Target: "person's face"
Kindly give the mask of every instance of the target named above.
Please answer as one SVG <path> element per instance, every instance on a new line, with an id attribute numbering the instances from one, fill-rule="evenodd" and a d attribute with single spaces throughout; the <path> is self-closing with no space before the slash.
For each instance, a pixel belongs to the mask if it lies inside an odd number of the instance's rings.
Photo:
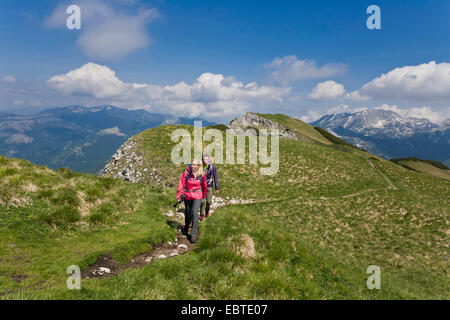
<path id="1" fill-rule="evenodd" d="M 210 158 L 206 157 L 204 158 L 203 159 L 203 164 L 206 166 L 208 163 L 209 159 Z"/>
<path id="2" fill-rule="evenodd" d="M 198 170 L 201 165 L 202 164 L 197 163 L 193 163 L 192 165 L 193 169 Z"/>

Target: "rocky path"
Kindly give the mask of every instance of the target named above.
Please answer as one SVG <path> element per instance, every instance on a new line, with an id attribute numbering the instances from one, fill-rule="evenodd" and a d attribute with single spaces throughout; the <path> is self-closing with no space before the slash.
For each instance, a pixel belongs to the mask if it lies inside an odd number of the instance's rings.
<path id="1" fill-rule="evenodd" d="M 110 254 L 100 256 L 94 264 L 89 266 L 89 267 L 81 272 L 82 279 L 97 278 L 103 278 L 113 276 L 129 268 L 139 268 L 159 259 L 163 259 L 170 258 L 187 253 L 193 249 L 194 245 L 177 229 L 175 240 L 171 242 L 165 242 L 154 246 L 152 250 L 135 256 L 130 262 L 124 265 L 120 265 Z"/>
<path id="2" fill-rule="evenodd" d="M 82 279 L 97 278 L 104 278 L 116 275 L 125 270 L 131 268 L 139 268 L 159 259 L 165 259 L 175 257 L 187 253 L 195 248 L 195 244 L 190 243 L 187 237 L 181 233 L 180 228 L 177 228 L 175 240 L 169 242 L 165 242 L 154 246 L 152 250 L 135 256 L 130 262 L 124 265 L 120 265 L 110 254 L 106 254 L 99 257 L 96 262 L 81 272 Z M 243 204 L 254 203 L 254 200 L 236 199 L 226 197 L 225 199 L 213 196 L 213 203 L 210 209 L 210 214 L 213 214 L 215 210 L 223 206 L 231 204 Z M 168 223 L 176 223 L 180 226 L 184 224 L 184 209 L 178 210 L 170 210 L 164 213 Z"/>
<path id="3" fill-rule="evenodd" d="M 195 248 L 195 244 L 191 244 L 185 235 L 182 234 L 179 227 L 177 229 L 176 236 L 173 242 L 166 242 L 155 246 L 151 251 L 135 256 L 129 263 L 122 265 L 115 261 L 111 255 L 107 254 L 99 257 L 95 263 L 82 271 L 82 278 L 102 278 L 116 275 L 120 272 L 129 268 L 139 268 L 159 259 L 165 259 L 175 257 L 179 255 L 187 253 Z M 284 201 L 289 200 L 289 198 L 269 200 L 261 200 L 224 198 L 213 196 L 213 203 L 210 209 L 210 215 L 219 208 L 226 205 L 246 204 L 263 202 Z M 180 227 L 184 224 L 184 209 L 166 211 L 164 214 L 168 223 L 176 223 Z M 319 200 L 329 200 L 343 198 L 348 198 L 360 195 L 366 193 L 376 191 L 381 189 L 373 188 L 346 195 L 333 197 L 320 197 Z M 370 166 L 388 182 L 388 189 L 399 190 L 387 176 L 383 173 L 369 160 L 367 160 Z"/>
<path id="4" fill-rule="evenodd" d="M 246 204 L 258 202 L 258 201 L 250 199 L 238 199 L 230 198 L 228 197 L 224 198 L 213 196 L 213 203 L 210 208 L 210 214 L 213 214 L 215 210 L 225 205 Z M 165 216 L 167 220 L 171 220 L 178 223 L 184 224 L 184 213 L 183 209 L 179 210 L 170 210 L 164 213 Z"/>

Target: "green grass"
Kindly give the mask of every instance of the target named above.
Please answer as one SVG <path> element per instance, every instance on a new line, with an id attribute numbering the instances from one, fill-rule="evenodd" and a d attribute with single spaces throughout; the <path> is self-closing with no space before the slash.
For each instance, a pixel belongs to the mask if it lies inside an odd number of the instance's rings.
<path id="1" fill-rule="evenodd" d="M 84 268 L 95 261 L 102 254 L 111 253 L 116 260 L 125 264 L 136 254 L 151 250 L 152 245 L 173 239 L 176 230 L 169 227 L 160 213 L 160 207 L 169 207 L 171 198 L 167 191 L 159 188 L 130 184 L 115 180 L 61 170 L 53 171 L 17 160 L 0 157 L 1 166 L 17 168 L 13 181 L 10 175 L 3 179 L 1 193 L 4 204 L 0 209 L 0 298 L 20 297 L 25 287 L 29 291 L 57 286 L 66 281 L 65 269 L 72 264 Z M 26 277 L 21 283 L 14 282 L 14 275 L 22 274 Z"/>
<path id="2" fill-rule="evenodd" d="M 279 123 L 306 137 L 310 139 L 310 140 L 314 142 L 318 142 L 324 144 L 331 144 L 332 142 L 314 129 L 314 127 L 300 120 L 281 114 L 266 114 L 254 113 L 265 118 Z"/>
<path id="3" fill-rule="evenodd" d="M 448 261 L 439 256 L 445 252 L 445 237 L 439 234 L 434 223 L 429 225 L 430 231 L 436 234 L 427 240 L 430 244 L 424 241 L 422 226 L 410 224 L 405 228 L 403 218 L 398 217 L 398 208 L 386 206 L 378 200 L 385 198 L 398 205 L 398 194 L 388 197 L 388 191 L 381 191 L 370 196 L 328 201 L 284 201 L 225 207 L 214 214 L 203 227 L 203 234 L 195 251 L 172 259 L 158 261 L 138 270 L 127 270 L 115 278 L 101 280 L 83 281 L 83 290 L 74 292 L 60 287 L 44 292 L 38 292 L 34 298 L 95 299 L 418 299 L 448 299 L 448 279 L 446 273 Z M 367 289 L 366 282 L 368 276 L 366 272 L 368 265 L 380 265 L 382 272 L 382 289 L 373 291 Z M 253 239 L 256 253 L 253 258 L 243 257 L 235 247 L 242 244 L 238 241 L 245 235 Z M 423 213 L 409 204 L 411 198 L 405 193 L 401 193 L 401 204 L 412 217 L 423 217 Z M 374 213 L 368 217 L 364 214 L 368 209 Z M 426 260 L 422 256 L 425 251 L 429 256 Z M 322 237 L 327 230 L 328 236 Z M 407 231 L 408 240 L 404 239 Z"/>
<path id="4" fill-rule="evenodd" d="M 279 173 L 273 176 L 261 176 L 260 171 L 261 165 L 235 164 L 216 164 L 222 189 L 229 196 L 260 199 L 275 198 L 280 198 L 280 189 L 289 195 L 303 194 L 313 196 L 336 196 L 357 191 L 368 187 L 377 188 L 384 186 L 384 180 L 367 163 L 368 154 L 349 147 L 342 152 L 336 145 L 326 145 L 296 141 L 285 139 L 280 139 L 280 146 Z M 177 186 L 180 174 L 186 169 L 186 164 L 175 166 L 171 161 L 171 150 L 177 144 L 171 141 L 171 132 L 177 128 L 183 128 L 192 132 L 192 126 L 162 126 L 154 129 L 147 130 L 132 138 L 139 146 L 145 159 L 161 172 L 162 183 L 172 186 Z M 264 188 L 255 188 L 255 183 L 260 184 Z M 224 150 L 223 159 L 227 159 Z M 358 171 L 358 176 L 352 173 Z M 144 176 L 143 183 L 147 182 Z M 246 157 L 248 164 L 248 151 Z M 346 146 L 339 146 L 346 149 Z"/>
<path id="5" fill-rule="evenodd" d="M 450 170 L 447 166 L 442 163 L 438 161 L 430 160 L 424 160 L 413 157 L 409 157 L 407 158 L 402 158 L 392 159 L 390 160 L 396 163 L 398 163 L 403 161 L 407 161 L 424 162 L 429 164 L 433 166 L 442 170 Z"/>
<path id="6" fill-rule="evenodd" d="M 415 158 L 402 158 L 400 159 L 391 159 L 391 161 L 400 165 L 407 169 L 440 178 L 450 180 L 450 170 L 444 165 L 438 162 L 429 160 L 422 160 Z"/>
<path id="7" fill-rule="evenodd" d="M 201 235 L 195 251 L 169 259 L 155 261 L 139 269 L 128 269 L 114 278 L 82 280 L 82 289 L 73 291 L 66 289 L 66 268 L 73 263 L 83 268 L 94 262 L 99 255 L 110 252 L 119 263 L 126 263 L 136 254 L 149 250 L 153 244 L 174 238 L 174 231 L 165 222 L 160 212 L 170 210 L 179 176 L 186 165 L 174 166 L 170 160 L 170 153 L 175 143 L 170 140 L 171 130 L 182 127 L 192 131 L 191 126 L 162 126 L 142 133 L 134 137 L 147 162 L 159 170 L 169 188 L 151 188 L 140 184 L 132 185 L 117 180 L 67 172 L 56 172 L 0 157 L 2 186 L 1 199 L 5 205 L 0 208 L 0 288 L 11 291 L 0 298 L 53 299 L 449 299 L 449 199 L 450 181 L 409 170 L 398 165 L 347 146 L 280 139 L 280 171 L 274 176 L 260 176 L 260 165 L 217 165 L 222 197 L 236 197 L 259 200 L 253 204 L 226 206 L 216 211 L 200 228 Z M 43 222 L 39 213 L 51 214 L 64 206 L 76 207 L 82 215 L 68 214 L 67 223 Z M 381 290 L 370 290 L 366 288 L 367 268 L 370 264 L 381 267 Z M 14 282 L 12 276 L 23 272 L 27 277 L 21 284 Z"/>
<path id="8" fill-rule="evenodd" d="M 324 129 L 323 129 L 319 127 L 315 127 L 313 128 L 317 131 L 328 140 L 333 143 L 338 145 L 342 145 L 358 149 L 358 150 L 362 150 L 355 146 L 349 143 L 348 143 L 332 134 Z"/>

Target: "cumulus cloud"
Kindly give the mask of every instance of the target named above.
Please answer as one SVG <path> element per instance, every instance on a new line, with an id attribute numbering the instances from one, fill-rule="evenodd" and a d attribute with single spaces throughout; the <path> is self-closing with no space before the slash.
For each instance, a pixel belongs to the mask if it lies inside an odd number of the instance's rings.
<path id="1" fill-rule="evenodd" d="M 324 114 L 320 112 L 315 110 L 308 110 L 306 114 L 306 115 L 301 116 L 300 119 L 301 120 L 304 122 L 308 123 L 313 122 L 318 119 Z"/>
<path id="2" fill-rule="evenodd" d="M 14 76 L 10 75 L 7 75 L 2 78 L 2 82 L 11 83 L 12 83 L 16 82 L 16 78 Z"/>
<path id="3" fill-rule="evenodd" d="M 264 65 L 264 68 L 270 71 L 269 78 L 270 80 L 284 84 L 286 84 L 305 79 L 324 78 L 345 74 L 347 70 L 346 65 L 338 63 L 332 63 L 324 65 L 320 67 L 317 66 L 315 61 L 307 59 L 300 60 L 294 55 L 292 56 L 286 56 L 282 58 L 276 58 L 271 62 Z"/>
<path id="4" fill-rule="evenodd" d="M 50 78 L 48 84 L 65 94 L 84 95 L 92 96 L 96 98 L 109 98 L 119 96 L 123 92 L 125 85 L 115 74 L 115 72 L 107 67 L 92 63 L 88 63 L 80 68 L 74 70 L 62 75 L 57 75 Z"/>
<path id="5" fill-rule="evenodd" d="M 52 76 L 47 82 L 49 86 L 67 95 L 89 96 L 94 98 L 107 99 L 113 104 L 124 107 L 142 108 L 155 112 L 170 113 L 182 116 L 199 116 L 206 112 L 210 118 L 236 115 L 251 107 L 267 103 L 282 102 L 289 93 L 292 88 L 283 88 L 272 86 L 261 86 L 254 82 L 245 84 L 232 77 L 225 77 L 221 74 L 203 73 L 191 84 L 180 82 L 174 85 L 161 86 L 142 83 L 127 83 L 120 80 L 116 75 L 114 71 L 107 67 L 93 63 L 88 63 L 65 74 Z"/>
<path id="6" fill-rule="evenodd" d="M 338 98 L 344 95 L 345 91 L 344 86 L 334 81 L 329 80 L 331 81 L 327 81 L 319 83 L 317 85 L 308 96 L 310 99 L 317 100 L 329 100 Z"/>
<path id="7" fill-rule="evenodd" d="M 151 41 L 146 29 L 147 25 L 160 16 L 156 9 L 150 9 L 141 7 L 129 13 L 130 10 L 124 10 L 124 6 L 128 9 L 134 5 L 134 1 L 116 0 L 108 3 L 98 0 L 81 0 L 76 4 L 80 6 L 81 12 L 81 33 L 77 40 L 77 44 L 84 53 L 91 58 L 102 59 L 106 60 L 115 59 L 125 56 L 139 49 L 149 46 Z M 44 25 L 49 28 L 66 28 L 66 20 L 68 16 L 66 9 L 70 3 L 64 1 L 57 6 L 49 17 L 46 18 Z"/>
<path id="8" fill-rule="evenodd" d="M 408 66 L 397 68 L 376 78 L 363 86 L 360 90 L 352 93 L 353 97 L 363 97 L 379 99 L 396 99 L 409 100 L 432 101 L 442 101 L 450 99 L 450 63 L 438 63 L 433 61 L 415 66 Z"/>
<path id="9" fill-rule="evenodd" d="M 362 101 L 366 101 L 370 100 L 370 97 L 365 95 L 361 95 L 359 91 L 353 91 L 353 92 L 345 94 L 345 98 L 353 101 L 357 101 L 361 102 Z"/>

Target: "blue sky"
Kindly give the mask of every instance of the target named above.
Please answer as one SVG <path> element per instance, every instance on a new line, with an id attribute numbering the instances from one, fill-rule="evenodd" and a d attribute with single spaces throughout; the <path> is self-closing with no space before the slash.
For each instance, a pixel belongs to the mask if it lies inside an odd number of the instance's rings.
<path id="1" fill-rule="evenodd" d="M 159 1 L 115 0 L 51 1 L 5 0 L 0 3 L 0 110 L 32 106 L 57 106 L 75 104 L 93 105 L 108 103 L 130 108 L 144 108 L 151 111 L 196 116 L 200 114 L 219 121 L 226 121 L 245 111 L 282 112 L 310 121 L 325 113 L 358 110 L 365 107 L 383 107 L 411 116 L 422 116 L 436 122 L 450 117 L 450 1 L 228 1 Z M 68 16 L 64 11 L 70 3 L 81 7 L 82 30 L 68 30 L 64 24 Z M 368 5 L 377 4 L 381 10 L 381 30 L 369 30 L 366 25 Z"/>

